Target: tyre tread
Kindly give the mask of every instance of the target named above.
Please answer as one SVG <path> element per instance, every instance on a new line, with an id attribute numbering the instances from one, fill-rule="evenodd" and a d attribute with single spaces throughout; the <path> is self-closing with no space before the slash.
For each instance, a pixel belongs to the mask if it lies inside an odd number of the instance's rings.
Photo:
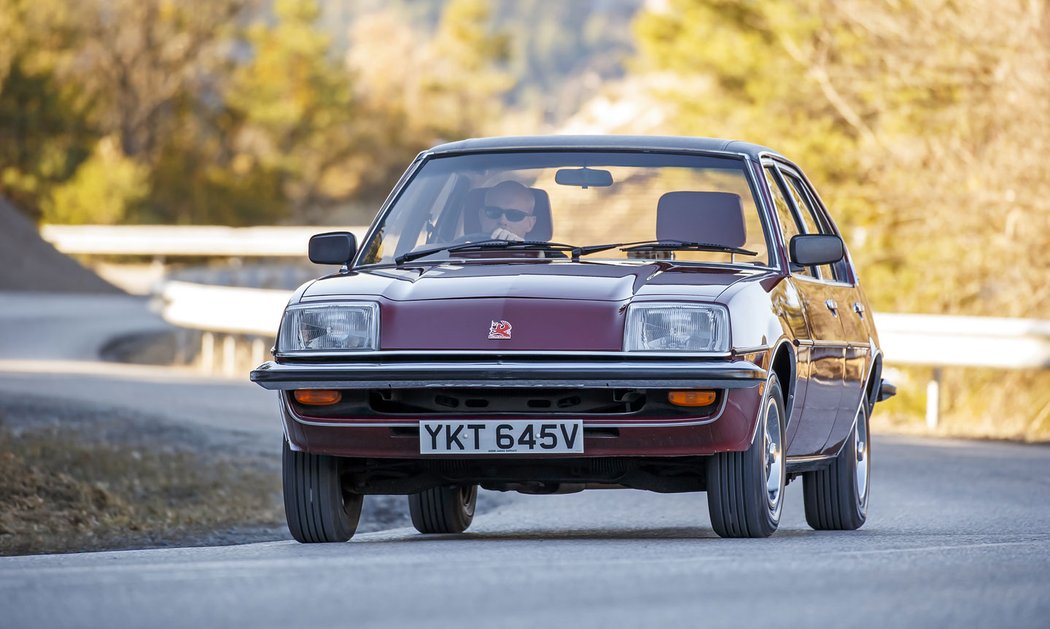
<path id="1" fill-rule="evenodd" d="M 293 451 L 285 441 L 283 456 L 283 491 L 287 526 L 294 539 L 303 543 L 334 542 L 345 542 L 352 537 L 358 525 L 363 497 L 344 495 L 339 474 L 339 460 L 334 457 Z"/>
<path id="2" fill-rule="evenodd" d="M 464 532 L 472 522 L 473 516 L 467 513 L 460 497 L 461 488 L 453 486 L 440 486 L 427 489 L 409 496 L 410 515 L 413 525 L 421 534 L 454 534 Z"/>
<path id="3" fill-rule="evenodd" d="M 860 506 L 860 499 L 856 494 L 855 474 L 856 456 L 854 434 L 851 432 L 846 443 L 836 458 L 827 468 L 805 473 L 803 478 L 805 515 L 808 524 L 815 530 L 855 530 L 864 524 L 866 516 Z M 862 407 L 858 415 L 858 421 L 867 421 L 867 410 Z M 870 430 L 868 449 L 870 457 Z"/>
<path id="4" fill-rule="evenodd" d="M 726 452 L 713 455 L 708 464 L 707 484 L 708 504 L 712 527 L 720 537 L 767 537 L 775 531 L 779 522 L 774 522 L 768 512 L 763 473 L 757 466 L 764 465 L 765 452 L 758 452 L 756 448 L 761 449 L 762 432 L 757 432 L 750 450 L 743 452 Z M 774 374 L 767 384 L 770 396 L 776 395 L 779 403 L 779 421 L 784 422 L 783 393 Z M 761 412 L 765 413 L 767 398 L 763 397 Z M 758 431 L 764 430 L 760 424 Z"/>

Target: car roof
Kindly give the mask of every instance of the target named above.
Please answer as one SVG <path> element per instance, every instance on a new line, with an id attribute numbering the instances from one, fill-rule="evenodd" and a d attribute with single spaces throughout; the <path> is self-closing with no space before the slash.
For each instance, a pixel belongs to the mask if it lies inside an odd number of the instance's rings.
<path id="1" fill-rule="evenodd" d="M 497 150 L 576 149 L 596 149 L 603 150 L 618 149 L 723 152 L 745 154 L 756 159 L 762 154 L 782 155 L 767 147 L 742 141 L 724 139 L 680 136 L 592 135 L 544 135 L 540 136 L 512 136 L 477 138 L 442 144 L 433 147 L 425 152 L 431 154 L 462 152 L 481 152 Z"/>

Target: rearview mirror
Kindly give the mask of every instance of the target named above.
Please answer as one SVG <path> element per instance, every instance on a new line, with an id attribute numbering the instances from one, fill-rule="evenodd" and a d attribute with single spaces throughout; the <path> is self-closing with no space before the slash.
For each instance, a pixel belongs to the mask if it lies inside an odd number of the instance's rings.
<path id="1" fill-rule="evenodd" d="M 810 266 L 836 263 L 844 257 L 844 246 L 840 237 L 833 235 L 796 235 L 790 239 L 789 247 L 790 261 L 795 264 L 806 266 Z"/>
<path id="2" fill-rule="evenodd" d="M 590 187 L 608 187 L 612 185 L 613 181 L 611 173 L 606 170 L 600 170 L 583 167 L 578 169 L 570 168 L 559 169 L 556 173 L 555 180 L 557 184 L 581 187 L 581 188 L 586 189 Z"/>
<path id="3" fill-rule="evenodd" d="M 310 238 L 308 252 L 310 261 L 317 264 L 348 265 L 356 252 L 356 238 L 351 232 L 330 232 L 315 235 Z"/>

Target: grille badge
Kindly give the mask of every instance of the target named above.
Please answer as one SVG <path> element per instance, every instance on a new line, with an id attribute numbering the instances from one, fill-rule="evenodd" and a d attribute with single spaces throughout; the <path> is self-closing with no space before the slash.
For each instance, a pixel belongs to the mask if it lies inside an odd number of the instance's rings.
<path id="1" fill-rule="evenodd" d="M 511 335 L 512 327 L 511 323 L 505 320 L 501 320 L 499 321 L 491 321 L 488 339 L 493 340 L 511 340 Z"/>

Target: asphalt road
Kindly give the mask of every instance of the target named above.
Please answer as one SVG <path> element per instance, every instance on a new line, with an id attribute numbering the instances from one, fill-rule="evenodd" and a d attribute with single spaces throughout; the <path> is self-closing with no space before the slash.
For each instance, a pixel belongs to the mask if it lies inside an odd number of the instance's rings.
<path id="1" fill-rule="evenodd" d="M 424 536 L 405 529 L 363 534 L 348 543 L 322 546 L 280 542 L 235 546 L 0 558 L 0 627 L 231 627 L 393 626 L 460 627 L 782 626 L 1047 627 L 1050 613 L 1050 448 L 1007 444 L 913 440 L 875 435 L 870 519 L 862 530 L 845 533 L 814 532 L 804 524 L 800 481 L 789 486 L 781 530 L 767 540 L 722 540 L 711 532 L 703 494 L 660 495 L 633 491 L 596 491 L 564 496 L 511 496 L 499 502 L 482 494 L 489 507 L 463 536 Z M 168 414 L 199 422 L 191 381 L 165 380 L 153 372 L 142 379 L 143 386 L 166 388 L 177 403 Z M 33 375 L 18 372 L 19 358 L 0 356 L 0 396 L 49 375 L 45 366 Z M 108 386 L 133 388 L 140 381 L 132 373 L 93 375 L 96 394 L 105 396 Z M 244 391 L 243 409 L 271 401 L 236 383 L 230 383 L 213 404 L 223 405 Z M 10 329 L 4 320 L 6 296 L 0 295 L 0 329 Z M 75 381 L 77 373 L 50 374 Z"/>
<path id="2" fill-rule="evenodd" d="M 152 313 L 143 297 L 0 292 L 0 395 L 41 397 L 141 411 L 150 417 L 202 427 L 254 434 L 271 443 L 280 439 L 281 428 L 278 422 L 263 420 L 274 416 L 277 395 L 249 383 L 246 375 L 239 379 L 206 377 L 189 370 L 99 362 L 98 353 L 108 341 L 120 335 L 149 333 L 171 329 L 160 317 Z"/>

